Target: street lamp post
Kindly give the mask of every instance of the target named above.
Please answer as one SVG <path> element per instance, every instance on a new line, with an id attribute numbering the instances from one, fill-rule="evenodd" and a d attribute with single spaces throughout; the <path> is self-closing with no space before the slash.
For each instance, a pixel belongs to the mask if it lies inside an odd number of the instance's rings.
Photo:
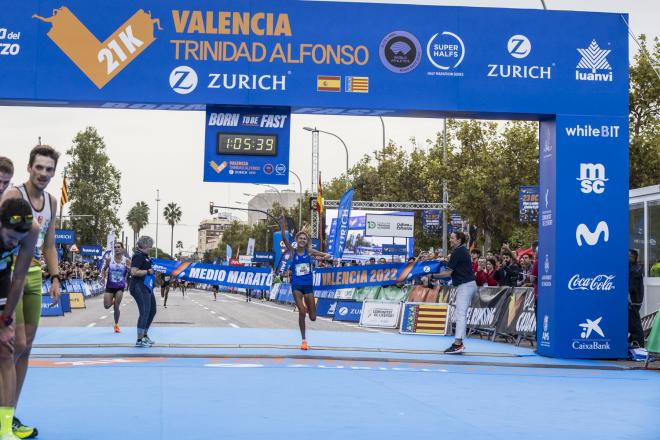
<path id="1" fill-rule="evenodd" d="M 333 133 L 315 128 L 307 127 L 303 127 L 304 130 L 312 132 L 318 132 L 330 135 L 336 138 L 340 141 L 344 148 L 346 153 L 346 174 L 348 177 L 349 167 L 349 154 L 347 146 L 345 142 L 337 135 Z"/>
<path id="2" fill-rule="evenodd" d="M 290 169 L 289 171 L 291 174 L 295 176 L 298 181 L 299 185 L 299 199 L 298 197 L 299 205 L 299 216 L 298 229 L 302 229 L 302 207 L 301 203 L 302 197 L 302 185 L 301 180 L 297 173 L 296 173 Z"/>
<path id="3" fill-rule="evenodd" d="M 385 126 L 384 121 L 382 116 L 378 116 L 380 120 L 382 127 L 382 147 L 383 151 L 384 151 L 386 143 L 385 128 Z"/>
<path id="4" fill-rule="evenodd" d="M 160 200 L 159 195 L 159 191 L 157 188 L 156 207 L 156 221 L 155 252 L 155 258 L 158 258 L 158 233 L 159 213 L 159 202 Z"/>

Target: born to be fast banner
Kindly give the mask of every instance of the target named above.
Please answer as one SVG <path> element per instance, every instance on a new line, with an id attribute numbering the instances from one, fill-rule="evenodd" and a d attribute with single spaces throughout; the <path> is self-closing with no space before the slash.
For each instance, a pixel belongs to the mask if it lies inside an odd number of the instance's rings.
<path id="1" fill-rule="evenodd" d="M 270 289 L 272 282 L 272 270 L 268 268 L 256 268 L 250 267 L 181 262 L 159 259 L 152 259 L 152 263 L 154 270 L 173 277 L 180 280 L 196 283 L 202 283 L 228 286 L 238 288 L 246 288 L 258 290 Z"/>
<path id="2" fill-rule="evenodd" d="M 424 261 L 426 262 L 408 263 L 397 263 L 362 266 L 351 266 L 331 268 L 323 268 L 315 269 L 313 279 L 315 287 L 326 288 L 344 288 L 391 285 L 405 282 L 413 278 L 440 272 L 444 269 L 444 264 L 438 261 Z"/>

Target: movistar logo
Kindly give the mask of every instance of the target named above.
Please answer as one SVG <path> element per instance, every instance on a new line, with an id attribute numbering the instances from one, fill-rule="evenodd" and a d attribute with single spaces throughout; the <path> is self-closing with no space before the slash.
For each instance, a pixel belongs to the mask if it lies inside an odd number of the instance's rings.
<path id="1" fill-rule="evenodd" d="M 603 235 L 604 242 L 608 242 L 609 238 L 609 231 L 608 224 L 604 221 L 600 221 L 593 232 L 588 228 L 586 224 L 579 224 L 576 229 L 576 241 L 579 247 L 583 246 L 583 239 L 587 245 L 592 246 L 596 245 L 600 240 L 601 235 Z"/>
<path id="2" fill-rule="evenodd" d="M 601 49 L 594 38 L 588 48 L 579 48 L 577 50 L 582 57 L 577 65 L 576 74 L 576 80 L 591 81 L 609 82 L 613 81 L 612 69 L 606 57 L 610 54 L 611 50 Z M 598 73 L 604 71 L 606 73 Z"/>

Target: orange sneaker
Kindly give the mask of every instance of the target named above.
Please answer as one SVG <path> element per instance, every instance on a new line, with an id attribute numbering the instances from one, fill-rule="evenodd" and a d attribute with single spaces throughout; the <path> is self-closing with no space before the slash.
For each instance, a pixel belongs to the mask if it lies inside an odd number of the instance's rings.
<path id="1" fill-rule="evenodd" d="M 302 342 L 300 348 L 302 350 L 308 350 L 308 342 L 306 340 L 302 340 Z"/>
<path id="2" fill-rule="evenodd" d="M 121 332 L 120 329 L 119 325 L 117 324 L 115 324 L 114 327 L 114 331 L 115 333 L 119 333 Z"/>

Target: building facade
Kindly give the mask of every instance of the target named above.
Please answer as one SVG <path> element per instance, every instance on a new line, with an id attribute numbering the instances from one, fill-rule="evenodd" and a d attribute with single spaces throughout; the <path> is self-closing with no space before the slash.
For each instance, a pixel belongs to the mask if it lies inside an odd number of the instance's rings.
<path id="1" fill-rule="evenodd" d="M 257 194 L 248 201 L 248 209 L 254 209 L 262 211 L 268 211 L 276 203 L 288 209 L 298 206 L 299 203 L 304 203 L 304 200 L 298 200 L 303 196 L 300 193 L 289 190 L 283 190 L 279 192 L 270 190 L 263 193 Z M 262 220 L 266 219 L 266 215 L 257 211 L 248 211 L 248 222 L 251 226 Z"/>
<path id="2" fill-rule="evenodd" d="M 200 222 L 198 229 L 198 239 L 197 252 L 200 258 L 208 251 L 216 249 L 219 243 L 222 239 L 223 234 L 226 228 L 234 221 L 242 221 L 229 213 L 218 213 L 216 218 L 209 219 L 205 219 Z"/>

